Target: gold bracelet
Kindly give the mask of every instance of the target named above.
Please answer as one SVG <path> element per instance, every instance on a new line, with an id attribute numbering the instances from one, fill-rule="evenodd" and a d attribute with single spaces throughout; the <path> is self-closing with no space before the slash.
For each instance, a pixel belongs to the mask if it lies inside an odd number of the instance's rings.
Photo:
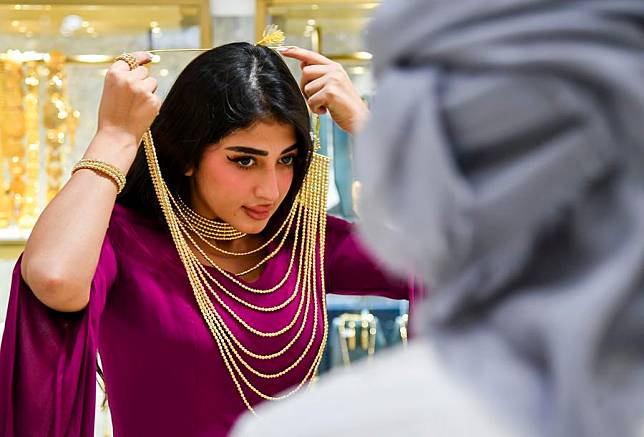
<path id="1" fill-rule="evenodd" d="M 89 169 L 109 178 L 114 182 L 117 187 L 117 194 L 119 194 L 123 189 L 126 183 L 126 178 L 122 171 L 114 165 L 96 160 L 84 159 L 73 165 L 72 174 L 81 169 Z"/>

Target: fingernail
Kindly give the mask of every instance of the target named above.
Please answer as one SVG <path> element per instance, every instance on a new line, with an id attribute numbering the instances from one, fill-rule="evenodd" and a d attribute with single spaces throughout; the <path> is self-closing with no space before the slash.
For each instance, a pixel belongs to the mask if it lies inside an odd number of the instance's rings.
<path id="1" fill-rule="evenodd" d="M 277 47 L 276 50 L 280 52 L 285 52 L 289 50 L 291 48 L 289 47 Z"/>

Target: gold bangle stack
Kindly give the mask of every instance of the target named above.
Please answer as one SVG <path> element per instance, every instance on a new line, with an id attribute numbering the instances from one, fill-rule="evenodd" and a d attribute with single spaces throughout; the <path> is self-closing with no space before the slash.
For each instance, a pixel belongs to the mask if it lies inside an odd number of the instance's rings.
<path id="1" fill-rule="evenodd" d="M 72 170 L 72 174 L 81 169 L 89 169 L 109 178 L 114 182 L 117 187 L 117 195 L 121 192 L 125 186 L 126 182 L 126 178 L 122 171 L 115 166 L 111 164 L 96 160 L 84 159 L 75 164 Z"/>

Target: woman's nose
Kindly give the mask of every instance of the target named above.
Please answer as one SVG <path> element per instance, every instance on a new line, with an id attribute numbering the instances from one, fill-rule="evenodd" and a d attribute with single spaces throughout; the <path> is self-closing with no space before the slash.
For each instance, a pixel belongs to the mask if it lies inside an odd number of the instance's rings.
<path id="1" fill-rule="evenodd" d="M 256 189 L 256 193 L 255 193 L 257 197 L 268 202 L 272 202 L 276 201 L 279 197 L 279 184 L 277 172 L 274 170 L 267 170 L 263 176 Z"/>

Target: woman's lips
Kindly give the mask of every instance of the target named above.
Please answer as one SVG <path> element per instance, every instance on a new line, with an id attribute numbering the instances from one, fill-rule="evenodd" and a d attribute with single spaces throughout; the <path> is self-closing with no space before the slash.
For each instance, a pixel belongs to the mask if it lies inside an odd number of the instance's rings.
<path id="1" fill-rule="evenodd" d="M 270 217 L 271 211 L 271 207 L 249 207 L 243 206 L 244 210 L 248 216 L 256 220 L 264 220 Z"/>

